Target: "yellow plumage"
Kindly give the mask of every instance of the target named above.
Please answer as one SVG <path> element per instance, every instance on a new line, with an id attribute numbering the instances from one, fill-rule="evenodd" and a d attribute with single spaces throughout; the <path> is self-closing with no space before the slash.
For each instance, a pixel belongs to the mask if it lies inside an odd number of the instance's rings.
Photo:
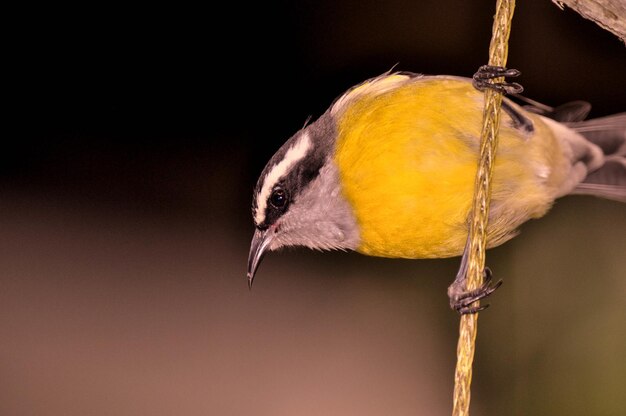
<path id="1" fill-rule="evenodd" d="M 414 74 L 388 73 L 361 83 L 340 96 L 322 116 L 290 137 L 268 162 L 254 190 L 253 215 L 256 227 L 248 259 L 248 281 L 250 285 L 260 261 L 266 251 L 288 246 L 303 246 L 320 250 L 333 249 L 354 250 L 372 256 L 415 258 L 449 257 L 464 254 L 479 155 L 484 95 L 473 86 L 471 79 L 447 76 L 422 76 Z M 582 101 L 553 108 L 534 102 L 528 111 L 504 97 L 491 187 L 492 191 L 487 232 L 487 247 L 493 247 L 511 239 L 522 222 L 545 215 L 555 199 L 571 193 L 593 195 L 626 203 L 626 112 L 584 121 L 590 106 Z M 462 312 L 469 304 L 464 303 L 465 286 L 459 277 L 449 291 L 453 306 Z M 495 289 L 489 286 L 482 295 Z"/>
<path id="2" fill-rule="evenodd" d="M 338 136 L 334 158 L 339 170 L 343 194 L 353 208 L 359 226 L 361 241 L 358 251 L 370 255 L 389 257 L 424 258 L 457 256 L 462 253 L 467 235 L 467 219 L 471 204 L 479 151 L 483 96 L 467 80 L 451 77 L 409 77 L 398 74 L 375 79 L 348 92 L 331 109 L 337 120 Z M 490 246 L 498 245 L 514 236 L 516 228 L 526 220 L 544 215 L 555 198 L 560 195 L 562 185 L 572 169 L 568 150 L 541 116 L 528 113 L 511 102 L 516 110 L 525 114 L 534 123 L 534 132 L 516 128 L 508 114 L 502 113 L 499 143 L 494 170 L 488 241 Z"/>

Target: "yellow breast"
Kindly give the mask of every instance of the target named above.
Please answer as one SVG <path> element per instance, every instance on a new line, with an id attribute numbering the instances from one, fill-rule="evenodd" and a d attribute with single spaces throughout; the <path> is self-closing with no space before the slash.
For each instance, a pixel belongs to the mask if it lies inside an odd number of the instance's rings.
<path id="1" fill-rule="evenodd" d="M 357 250 L 368 255 L 413 258 L 444 257 L 461 255 L 467 234 L 466 220 L 470 209 L 477 166 L 482 118 L 483 94 L 475 90 L 470 83 L 460 79 L 435 77 L 409 79 L 381 92 L 362 90 L 335 115 L 338 129 L 335 160 L 339 168 L 344 195 L 353 207 L 360 229 L 361 245 Z M 562 162 L 558 143 L 538 117 L 530 115 L 535 124 L 535 133 L 530 135 L 511 127 L 509 118 L 503 115 L 494 175 L 491 216 L 488 240 L 491 246 L 499 244 L 513 236 L 516 228 L 527 219 L 544 215 L 554 198 L 549 183 L 560 180 L 552 168 Z"/>

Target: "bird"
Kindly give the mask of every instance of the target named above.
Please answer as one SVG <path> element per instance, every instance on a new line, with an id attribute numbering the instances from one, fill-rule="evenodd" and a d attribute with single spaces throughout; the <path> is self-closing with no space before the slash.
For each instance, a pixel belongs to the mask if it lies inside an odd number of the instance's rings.
<path id="1" fill-rule="evenodd" d="M 426 75 L 408 72 L 389 71 L 358 84 L 339 96 L 317 120 L 306 124 L 283 144 L 267 163 L 260 175 L 253 192 L 252 213 L 255 228 L 248 257 L 247 278 L 250 287 L 264 254 L 289 246 L 301 246 L 313 249 L 354 251 L 371 256 L 414 259 L 466 256 L 468 225 L 480 147 L 484 94 L 471 78 L 448 75 Z M 591 106 L 582 100 L 551 107 L 513 93 L 511 98 L 503 97 L 499 141 L 492 178 L 492 192 L 487 231 L 487 248 L 498 246 L 515 237 L 524 222 L 544 216 L 557 198 L 572 194 L 587 194 L 626 203 L 626 112 L 586 121 Z M 488 289 L 473 301 L 495 290 L 496 285 Z M 464 288 L 454 287 L 454 295 Z"/>

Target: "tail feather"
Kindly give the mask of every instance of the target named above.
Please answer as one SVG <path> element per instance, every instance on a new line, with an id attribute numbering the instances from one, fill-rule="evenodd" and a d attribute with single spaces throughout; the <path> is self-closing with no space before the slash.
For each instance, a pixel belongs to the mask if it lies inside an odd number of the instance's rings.
<path id="1" fill-rule="evenodd" d="M 602 198 L 626 203 L 626 188 L 612 185 L 611 185 L 580 183 L 571 194 L 574 195 L 590 195 Z"/>
<path id="2" fill-rule="evenodd" d="M 588 140 L 600 147 L 606 156 L 618 155 L 626 158 L 626 112 L 610 116 L 583 121 L 568 123 L 566 125 L 582 135 Z"/>
<path id="3" fill-rule="evenodd" d="M 583 182 L 577 185 L 571 194 L 577 194 L 592 195 L 608 199 L 616 200 L 622 202 L 626 202 L 626 158 L 614 158 L 608 158 L 602 167 L 590 173 Z"/>
<path id="4" fill-rule="evenodd" d="M 590 171 L 585 179 L 575 187 L 572 194 L 586 194 L 619 201 L 626 202 L 626 112 L 610 116 L 584 121 L 565 123 L 572 129 L 600 148 L 604 154 L 604 163 L 595 170 Z"/>

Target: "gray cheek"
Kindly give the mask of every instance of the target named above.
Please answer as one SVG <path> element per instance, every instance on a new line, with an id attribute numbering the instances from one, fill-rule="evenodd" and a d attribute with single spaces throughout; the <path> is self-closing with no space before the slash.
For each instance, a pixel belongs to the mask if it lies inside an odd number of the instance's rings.
<path id="1" fill-rule="evenodd" d="M 300 192 L 288 210 L 278 221 L 280 230 L 272 244 L 271 249 L 275 250 L 283 246 L 304 246 L 316 249 L 326 250 L 331 249 L 354 249 L 358 247 L 360 239 L 360 235 L 357 223 L 350 206 L 341 194 L 336 166 L 330 160 L 321 170 L 319 176 L 310 184 Z"/>
<path id="2" fill-rule="evenodd" d="M 340 243 L 344 242 L 346 238 L 345 234 L 339 226 L 333 223 L 327 222 L 319 222 L 315 224 L 316 231 L 320 234 L 324 236 L 324 239 Z"/>

